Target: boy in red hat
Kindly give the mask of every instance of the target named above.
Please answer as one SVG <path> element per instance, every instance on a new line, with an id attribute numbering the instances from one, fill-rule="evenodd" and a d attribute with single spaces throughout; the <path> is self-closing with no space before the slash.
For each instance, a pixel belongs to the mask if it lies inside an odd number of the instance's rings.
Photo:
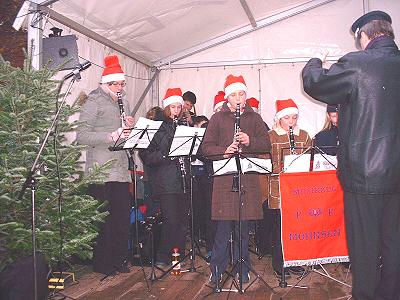
<path id="1" fill-rule="evenodd" d="M 223 91 L 218 91 L 217 95 L 215 95 L 214 100 L 213 112 L 215 113 L 221 110 L 222 106 L 228 100 L 225 97 L 225 92 Z"/>
<path id="2" fill-rule="evenodd" d="M 235 236 L 233 253 L 236 269 L 232 272 L 237 273 L 241 270 L 238 264 L 239 240 L 242 240 L 242 258 L 245 263 L 240 262 L 242 273 L 238 274 L 243 283 L 248 282 L 250 262 L 248 249 L 249 237 L 249 224 L 250 220 L 262 219 L 261 198 L 261 193 L 258 187 L 258 178 L 256 174 L 242 174 L 241 178 L 242 192 L 240 204 L 238 192 L 232 192 L 232 186 L 233 176 L 218 176 L 214 178 L 212 201 L 212 219 L 218 221 L 216 235 L 213 247 L 210 267 L 212 272 L 211 283 L 217 283 L 229 264 L 229 250 L 228 243 L 232 230 Z M 270 148 L 267 130 L 261 117 L 246 104 L 246 98 L 247 86 L 242 76 L 229 75 L 226 79 L 224 89 L 227 100 L 222 106 L 220 111 L 216 113 L 211 117 L 202 145 L 202 153 L 210 159 L 215 160 L 231 157 L 239 151 L 244 154 L 250 155 L 255 153 L 268 152 Z M 240 112 L 240 130 L 235 133 L 235 112 L 238 105 Z M 242 237 L 239 236 L 239 208 L 241 209 L 242 231 Z"/>
<path id="3" fill-rule="evenodd" d="M 256 112 L 259 113 L 259 102 L 256 98 L 252 97 L 250 99 L 249 97 L 246 101 L 251 108 Z"/>
<path id="4" fill-rule="evenodd" d="M 85 172 L 90 172 L 94 164 L 103 164 L 112 160 L 110 171 L 104 185 L 96 184 L 89 186 L 89 194 L 101 201 L 108 201 L 107 210 L 109 214 L 106 218 L 106 222 L 101 225 L 101 229 L 96 241 L 93 258 L 93 270 L 105 274 L 110 274 L 116 271 L 123 272 L 129 272 L 127 261 L 129 232 L 130 223 L 129 218 L 131 196 L 129 192 L 129 185 L 131 178 L 128 168 L 128 159 L 125 151 L 109 151 L 109 147 L 114 145 L 115 141 L 125 138 L 130 132 L 124 132 L 124 128 L 129 128 L 133 126 L 133 118 L 130 114 L 130 106 L 126 98 L 123 89 L 125 85 L 125 77 L 117 56 L 111 55 L 104 58 L 105 67 L 103 71 L 99 87 L 90 93 L 87 100 L 82 106 L 80 114 L 80 121 L 84 123 L 77 129 L 77 142 L 88 146 L 86 152 L 86 165 Z M 124 112 L 121 116 L 121 108 L 118 103 L 118 94 L 119 92 Z"/>

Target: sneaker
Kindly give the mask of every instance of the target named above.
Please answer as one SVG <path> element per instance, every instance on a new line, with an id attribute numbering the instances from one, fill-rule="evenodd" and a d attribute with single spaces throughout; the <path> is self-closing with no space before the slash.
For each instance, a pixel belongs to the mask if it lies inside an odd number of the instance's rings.
<path id="1" fill-rule="evenodd" d="M 290 273 L 294 275 L 303 275 L 305 273 L 305 269 L 303 267 L 299 266 L 292 266 L 287 268 Z"/>
<path id="2" fill-rule="evenodd" d="M 288 268 L 284 268 L 284 278 L 287 279 L 291 277 L 290 272 L 289 274 Z M 282 273 L 279 269 L 279 271 L 275 270 L 274 271 L 275 274 L 278 279 L 282 278 Z"/>
<path id="3" fill-rule="evenodd" d="M 210 274 L 209 281 L 210 283 L 214 284 L 218 283 L 217 282 L 216 276 L 213 276 L 213 274 Z M 220 276 L 219 282 L 223 281 L 222 280 L 222 273 Z"/>
<path id="4" fill-rule="evenodd" d="M 208 265 L 209 265 L 211 261 L 212 251 L 209 251 L 205 257 L 205 260 Z"/>
<path id="5" fill-rule="evenodd" d="M 349 269 L 350 267 L 350 262 L 341 262 L 341 264 L 344 268 Z"/>
<path id="6" fill-rule="evenodd" d="M 155 262 L 155 266 L 160 267 L 158 268 L 163 268 L 167 266 L 169 264 L 165 263 L 167 262 L 161 261 L 156 260 Z"/>
<path id="7" fill-rule="evenodd" d="M 250 274 L 248 273 L 244 274 L 243 273 L 242 279 L 242 283 L 248 283 L 250 280 Z M 239 281 L 240 277 L 239 279 L 239 274 L 236 274 L 236 280 Z"/>
<path id="8" fill-rule="evenodd" d="M 130 270 L 128 266 L 128 262 L 125 260 L 121 265 L 117 267 L 117 271 L 120 273 L 130 273 Z"/>

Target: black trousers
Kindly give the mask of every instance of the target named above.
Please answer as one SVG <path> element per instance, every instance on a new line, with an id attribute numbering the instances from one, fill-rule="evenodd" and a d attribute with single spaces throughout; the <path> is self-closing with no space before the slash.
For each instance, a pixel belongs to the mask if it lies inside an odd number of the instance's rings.
<path id="1" fill-rule="evenodd" d="M 219 220 L 217 223 L 217 229 L 214 244 L 213 246 L 210 267 L 214 278 L 216 275 L 218 269 L 218 274 L 224 274 L 229 263 L 230 253 L 230 246 L 229 241 L 232 231 L 234 232 L 233 247 L 233 253 L 234 263 L 235 265 L 239 258 L 239 221 Z M 248 246 L 249 248 L 249 225 L 250 221 L 242 221 L 242 257 L 246 264 L 242 264 L 242 276 L 246 276 L 249 271 L 250 261 Z M 233 272 L 238 273 L 239 271 L 239 266 L 238 264 Z"/>
<path id="2" fill-rule="evenodd" d="M 129 218 L 131 205 L 131 196 L 129 193 L 129 183 L 125 182 L 106 182 L 105 185 L 91 185 L 89 188 L 89 194 L 99 201 L 108 201 L 106 209 L 109 213 L 104 223 L 100 224 L 100 231 L 94 248 L 93 265 L 93 270 L 100 273 L 108 274 L 116 270 L 128 258 L 129 234 L 130 222 Z"/>
<path id="3" fill-rule="evenodd" d="M 161 236 L 159 247 L 157 254 L 157 260 L 166 263 L 171 263 L 171 255 L 174 247 L 178 248 L 182 258 L 185 253 L 185 240 L 188 222 L 188 202 L 187 195 L 183 194 L 164 194 L 156 196 L 160 201 L 162 217 Z"/>
<path id="4" fill-rule="evenodd" d="M 283 265 L 283 255 L 282 251 L 281 232 L 281 210 L 279 209 L 270 209 L 269 213 L 273 220 L 274 220 L 273 225 L 273 230 L 272 237 L 273 235 L 272 260 L 272 265 L 274 270 L 278 271 L 282 271 Z"/>
<path id="5" fill-rule="evenodd" d="M 346 230 L 347 239 L 353 278 L 353 297 L 357 300 L 396 300 L 400 299 L 400 194 L 368 195 L 345 192 L 344 195 Z"/>
<path id="6" fill-rule="evenodd" d="M 257 229 L 256 238 L 259 250 L 262 255 L 272 254 L 273 243 L 274 239 L 274 234 L 276 214 L 277 210 L 268 208 L 268 201 L 263 202 L 263 219 L 257 221 L 258 228 Z"/>
<path id="7" fill-rule="evenodd" d="M 206 246 L 207 252 L 212 250 L 216 232 L 216 221 L 211 220 L 211 211 L 212 193 L 213 187 L 212 178 L 209 178 L 207 173 L 195 176 L 193 182 L 193 206 L 194 228 L 194 234 L 200 238 L 205 237 Z"/>

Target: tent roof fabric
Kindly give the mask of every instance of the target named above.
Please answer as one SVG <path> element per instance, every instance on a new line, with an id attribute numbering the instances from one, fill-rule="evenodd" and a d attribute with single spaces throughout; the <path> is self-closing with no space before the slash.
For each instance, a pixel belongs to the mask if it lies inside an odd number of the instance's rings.
<path id="1" fill-rule="evenodd" d="M 79 24 L 83 27 L 138 56 L 138 60 L 150 65 L 168 64 L 171 58 L 178 60 L 186 55 L 190 54 L 192 49 L 198 51 L 203 49 L 201 45 L 207 45 L 208 41 L 217 39 L 236 32 L 243 28 L 253 28 L 249 14 L 254 17 L 256 23 L 264 19 L 297 7 L 301 9 L 305 5 L 321 5 L 334 0 L 327 0 L 302 1 L 296 0 L 272 0 L 268 1 L 250 0 L 172 0 L 168 1 L 156 0 L 115 1 L 111 0 L 93 1 L 69 0 L 60 0 L 50 5 L 50 9 L 58 14 Z"/>

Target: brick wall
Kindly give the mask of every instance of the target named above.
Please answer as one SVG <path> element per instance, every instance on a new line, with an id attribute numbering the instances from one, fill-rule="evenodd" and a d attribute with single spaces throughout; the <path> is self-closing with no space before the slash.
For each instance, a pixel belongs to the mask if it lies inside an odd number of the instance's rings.
<path id="1" fill-rule="evenodd" d="M 22 67 L 25 57 L 23 49 L 27 49 L 27 34 L 22 28 L 17 32 L 12 26 L 12 25 L 17 14 L 24 1 L 22 0 L 0 0 L 0 53 L 6 61 L 10 61 L 11 64 L 16 67 Z"/>

